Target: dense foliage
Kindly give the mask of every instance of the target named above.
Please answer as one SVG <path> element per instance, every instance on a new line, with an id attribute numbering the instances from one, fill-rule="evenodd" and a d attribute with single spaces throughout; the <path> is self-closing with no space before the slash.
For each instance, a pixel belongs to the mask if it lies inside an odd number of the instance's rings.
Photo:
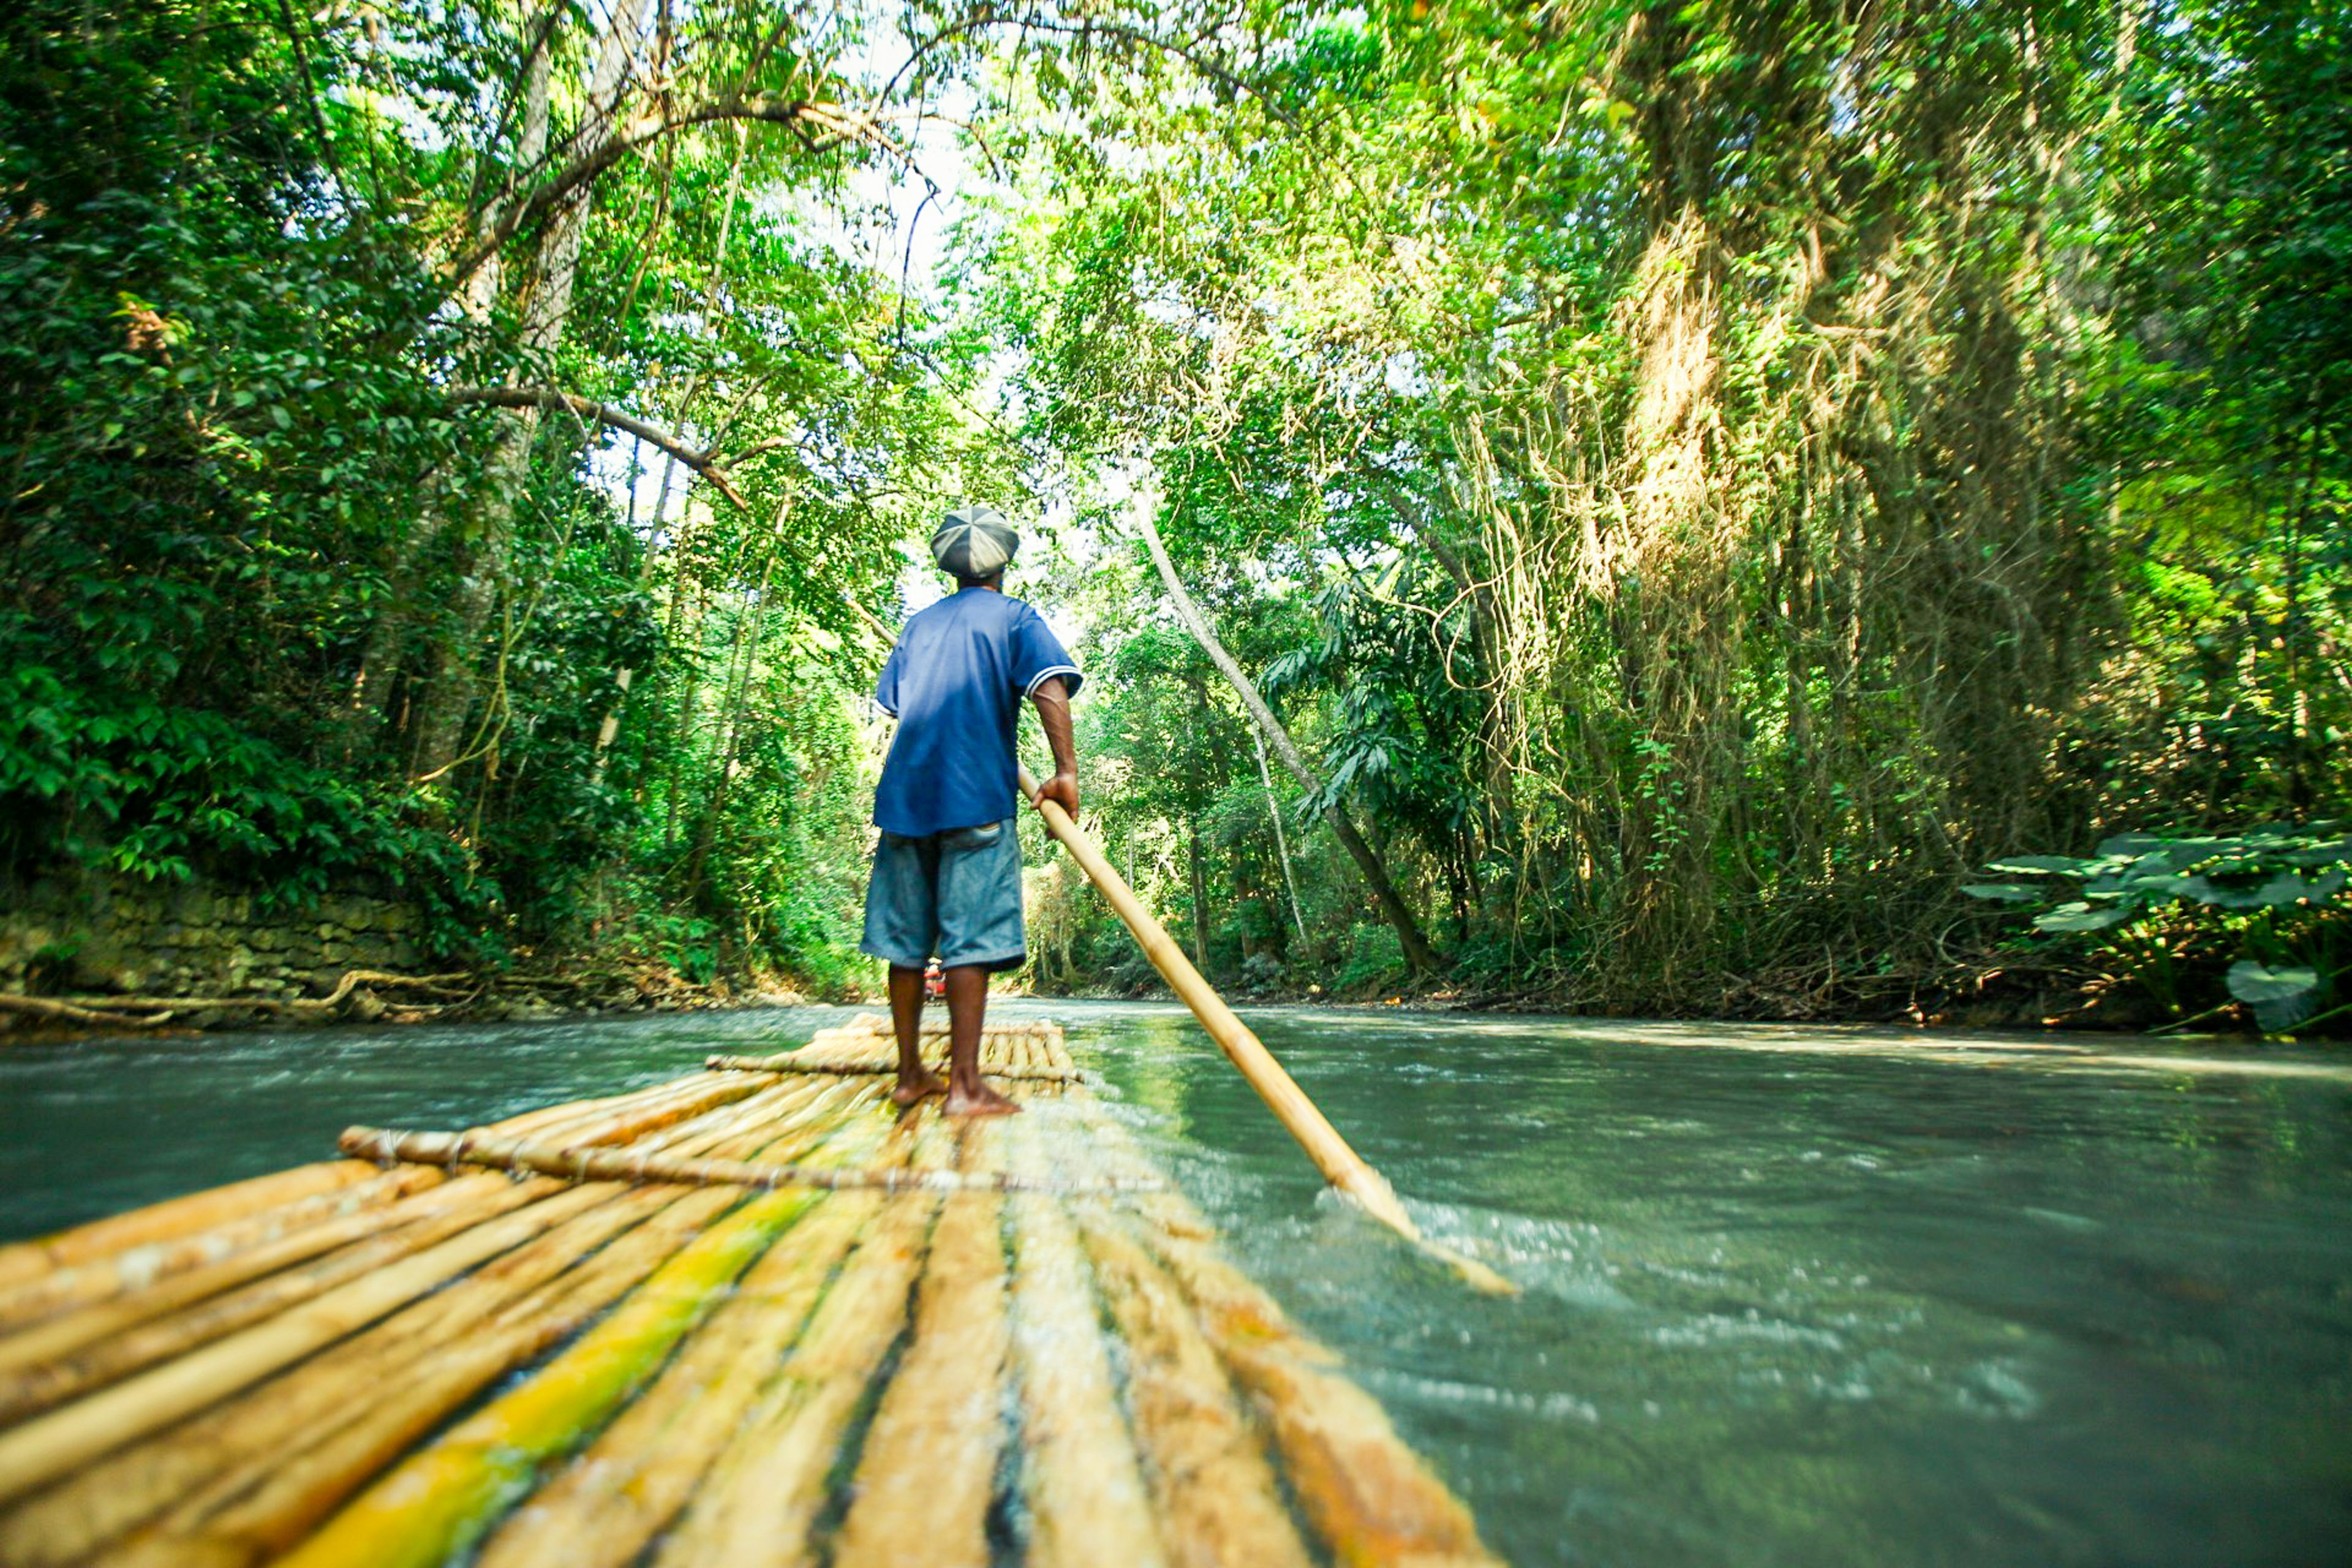
<path id="1" fill-rule="evenodd" d="M 775 107 L 837 87 L 830 58 L 855 39 L 796 39 L 752 8 L 698 11 L 693 37 L 674 36 L 647 5 L 289 10 L 231 4 L 16 7 L 5 26 L 6 194 L 0 264 L 9 595 L 0 610 L 0 851 L 19 877 L 75 860 L 150 877 L 214 876 L 295 900 L 331 884 L 395 883 L 432 907 L 445 948 L 484 958 L 544 941 L 633 940 L 704 975 L 730 952 L 837 978 L 844 910 L 855 904 L 862 745 L 849 696 L 869 679 L 878 635 L 856 600 L 886 609 L 900 572 L 896 542 L 968 450 L 947 404 L 969 384 L 969 351 L 854 253 L 860 216 L 848 182 L 877 157 L 878 134 Z M 606 428 L 605 405 L 672 441 Z"/>
<path id="2" fill-rule="evenodd" d="M 287 900 L 359 880 L 406 888 L 453 952 L 629 942 L 696 973 L 755 962 L 845 984 L 877 731 L 859 699 L 900 610 L 906 544 L 940 507 L 981 497 L 1055 523 L 1059 566 L 1015 583 L 1083 637 L 1082 741 L 1110 851 L 1214 974 L 1260 990 L 1465 985 L 1623 1009 L 1810 1013 L 1962 1009 L 1998 970 L 2191 1017 L 2239 1001 L 2277 1027 L 2341 1017 L 2344 890 L 2323 866 L 2291 919 L 2148 890 L 2276 831 L 2317 854 L 2347 807 L 2352 702 L 2352 10 L 2337 0 L 2091 7 L 2074 3 L 1247 6 L 1211 19 L 1153 6 L 460 5 L 291 8 L 266 0 L 101 6 L 35 0 L 0 24 L 0 464 L 1 856 L 19 879 L 73 863 L 232 880 Z M 1058 863 L 1033 889 L 1042 984 L 1139 984 L 1140 955 Z M 2067 911 L 1980 896 L 1995 866 L 2101 843 Z M 1157 480 L 1156 535 L 1129 501 Z"/>
<path id="3" fill-rule="evenodd" d="M 1987 860 L 2137 833 L 2194 837 L 2341 809 L 2351 715 L 2346 364 L 2351 363 L 2352 16 L 2341 5 L 1738 6 L 1378 7 L 1254 36 L 1240 70 L 1175 91 L 1143 60 L 1071 87 L 1041 67 L 1032 90 L 1094 132 L 1040 153 L 980 277 L 1025 357 L 1034 440 L 1160 470 L 1177 572 L 1234 639 L 1276 639 L 1250 666 L 1321 763 L 1297 822 L 1353 800 L 1460 977 L 1622 1009 L 1962 1012 L 1998 971 L 2095 988 L 2103 1017 L 2204 1015 L 2238 953 L 2221 929 L 2179 937 L 2190 984 L 2116 984 L 2155 972 L 2063 930 L 2030 933 L 1963 894 Z M 1297 978 L 1328 978 L 1381 951 L 1369 910 L 1287 950 L 1256 831 L 1210 850 L 1210 900 L 1264 904 L 1218 957 L 1230 972 L 1270 943 Z M 1196 816 L 1237 824 L 1259 785 L 1251 757 L 1226 747 L 1227 768 L 1197 788 Z M 2341 929 L 2335 887 L 2314 900 L 2315 931 Z M 2028 986 L 2004 1005 L 2074 1010 Z"/>

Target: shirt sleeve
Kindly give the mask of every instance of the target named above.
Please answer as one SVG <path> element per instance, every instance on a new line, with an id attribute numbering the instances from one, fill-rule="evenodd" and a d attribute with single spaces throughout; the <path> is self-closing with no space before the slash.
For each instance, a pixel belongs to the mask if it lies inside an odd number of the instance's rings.
<path id="1" fill-rule="evenodd" d="M 1047 679 L 1060 675 L 1069 695 L 1075 697 L 1085 679 L 1045 622 L 1033 608 L 1024 605 L 1013 630 L 1012 664 L 1013 682 L 1024 697 L 1033 696 Z"/>
<path id="2" fill-rule="evenodd" d="M 898 717 L 899 684 L 904 646 L 903 641 L 894 646 L 880 674 L 873 699 L 885 713 L 894 718 Z"/>

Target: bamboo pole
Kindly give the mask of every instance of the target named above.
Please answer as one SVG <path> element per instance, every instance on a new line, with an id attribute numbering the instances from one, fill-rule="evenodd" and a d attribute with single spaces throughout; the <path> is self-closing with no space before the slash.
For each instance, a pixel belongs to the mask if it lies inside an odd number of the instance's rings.
<path id="1" fill-rule="evenodd" d="M 363 1161 L 340 1160 L 310 1164 L 110 1216 L 47 1238 L 0 1250 L 0 1278 L 14 1283 L 0 1292 L 0 1329 L 16 1329 L 65 1310 L 93 1305 L 191 1268 L 217 1263 L 249 1247 L 274 1243 L 299 1229 L 369 1205 L 393 1203 L 440 1179 L 415 1172 L 385 1173 Z M 530 1112 L 476 1131 L 511 1136 L 524 1130 L 562 1131 L 568 1143 L 625 1142 L 762 1091 L 768 1081 L 688 1077 L 605 1100 L 577 1101 Z"/>
<path id="2" fill-rule="evenodd" d="M 1090 1568 L 1113 1563 L 1126 1568 L 1166 1568 L 1133 1435 L 1116 1402 L 1110 1359 L 1092 1279 L 1064 1205 L 1024 1195 L 1011 1201 L 1016 1262 L 1012 1298 L 1013 1361 L 1022 1398 L 1023 1487 L 1032 1526 L 1030 1562 L 1036 1568 Z M 1044 1160 L 1025 1115 L 1013 1138 L 1015 1170 L 1034 1168 Z"/>
<path id="3" fill-rule="evenodd" d="M 315 1168 L 338 1173 L 336 1183 L 276 1206 L 244 1214 L 204 1229 L 133 1245 L 58 1268 L 0 1297 L 0 1333 L 14 1335 L 36 1330 L 69 1314 L 91 1310 L 125 1296 L 171 1289 L 175 1279 L 192 1270 L 221 1268 L 215 1279 L 228 1279 L 241 1258 L 258 1248 L 304 1245 L 296 1239 L 305 1232 L 391 1206 L 445 1180 L 446 1173 L 415 1168 L 387 1173 L 353 1161 L 337 1160 Z"/>
<path id="4" fill-rule="evenodd" d="M 791 1245 L 772 1247 L 740 1281 L 735 1293 L 664 1373 L 568 1467 L 487 1538 L 476 1568 L 532 1568 L 551 1563 L 572 1568 L 625 1568 L 677 1516 L 767 1384 L 759 1370 L 772 1366 L 795 1345 L 813 1306 L 840 1260 L 853 1250 L 883 1199 L 874 1192 L 829 1194 L 793 1231 Z"/>
<path id="5" fill-rule="evenodd" d="M 488 1259 L 609 1194 L 593 1187 L 560 1193 L 338 1288 L 293 1310 L 0 1434 L 0 1502 L 13 1500 L 147 1432 L 167 1426 L 278 1371 L 426 1292 L 455 1273 Z"/>
<path id="6" fill-rule="evenodd" d="M 486 1175 L 430 1189 L 403 1204 L 301 1231 L 279 1246 L 253 1249 L 216 1268 L 181 1274 L 156 1290 L 134 1293 L 89 1311 L 72 1314 L 0 1342 L 0 1424 L 18 1420 L 268 1317 L 379 1266 L 531 1200 L 511 1183 Z"/>
<path id="7" fill-rule="evenodd" d="M 839 1170 L 812 1165 L 678 1158 L 624 1150 L 547 1145 L 511 1140 L 477 1140 L 457 1132 L 415 1131 L 352 1127 L 344 1131 L 339 1145 L 352 1156 L 451 1166 L 462 1163 L 499 1170 L 526 1171 L 578 1181 L 727 1185 L 760 1190 L 796 1187 L 947 1193 L 1040 1191 L 1067 1194 L 1152 1190 L 1158 1187 L 1073 1187 L 1049 1180 L 1042 1184 L 1000 1173 L 978 1173 L 888 1167 L 865 1170 Z"/>
<path id="8" fill-rule="evenodd" d="M 706 1058 L 705 1066 L 708 1070 L 747 1071 L 852 1076 L 895 1074 L 898 1065 L 896 1058 L 787 1056 L 758 1057 L 715 1055 Z M 1002 1079 L 1059 1082 L 1082 1081 L 1078 1071 L 1013 1062 L 986 1065 L 982 1070 L 985 1076 Z M 948 1065 L 943 1059 L 931 1065 L 943 1068 Z"/>
<path id="9" fill-rule="evenodd" d="M 707 1190 L 620 1194 L 597 1215 L 600 1230 L 620 1232 L 589 1260 L 567 1270 L 476 1331 L 425 1346 L 399 1377 L 362 1377 L 369 1394 L 355 1404 L 347 1377 L 331 1417 L 303 1426 L 299 1444 L 282 1438 L 175 1508 L 152 1528 L 106 1554 L 113 1568 L 174 1568 L 193 1563 L 210 1568 L 248 1568 L 288 1552 L 351 1496 L 498 1378 L 572 1338 L 740 1199 L 735 1192 Z M 593 1231 L 572 1237 L 575 1245 L 593 1244 Z"/>
<path id="10" fill-rule="evenodd" d="M 1192 1309 L 1202 1332 L 1228 1372 L 1267 1420 L 1288 1486 L 1318 1534 L 1344 1568 L 1412 1563 L 1432 1568 L 1496 1568 L 1498 1562 L 1479 1539 L 1472 1514 L 1395 1431 L 1380 1405 L 1338 1371 L 1339 1357 L 1297 1331 L 1266 1291 L 1222 1256 L 1213 1226 L 1172 1187 L 1132 1205 L 1133 1223 L 1092 1205 L 1050 1205 L 1056 1219 L 1067 1213 L 1140 1239 Z M 1074 1102 L 1087 1137 L 1113 1177 L 1158 1172 L 1125 1128 L 1105 1113 L 1093 1097 L 1080 1094 Z M 1040 1158 L 1030 1137 L 1017 1144 L 1013 1169 L 1031 1169 Z M 1048 1030 L 1040 1042 L 1059 1050 L 1059 1030 Z M 1035 1202 L 1023 1198 L 1015 1213 Z"/>
<path id="11" fill-rule="evenodd" d="M 687 1239 L 703 1219 L 741 1199 L 736 1189 L 698 1192 L 674 1212 L 697 1211 L 693 1226 L 661 1240 L 629 1276 L 595 1296 L 595 1277 L 623 1261 L 635 1239 L 607 1246 L 609 1236 L 679 1201 L 679 1189 L 626 1192 L 599 1187 L 606 1201 L 377 1323 L 287 1374 L 180 1426 L 135 1443 L 0 1517 L 0 1562 L 58 1564 L 79 1560 L 181 1497 L 159 1538 L 175 1544 L 159 1561 L 221 1560 L 275 1552 L 474 1389 L 552 1343 L 545 1314 L 564 1311 L 564 1298 L 583 1298 L 593 1310 Z M 778 1119 L 760 1110 L 762 1097 L 705 1116 L 760 1122 L 748 1143 L 740 1132 L 684 1138 L 692 1122 L 651 1136 L 698 1151 L 754 1152 L 775 1142 L 800 1152 L 811 1117 L 826 1117 L 816 1136 L 829 1135 L 843 1115 L 878 1099 L 872 1086 L 790 1084 L 763 1100 L 814 1107 Z M 267 1547 L 233 1548 L 233 1540 L 264 1540 Z M 555 1190 L 553 1183 L 530 1183 L 536 1195 Z M 184 1552 L 199 1535 L 204 1552 Z"/>
<path id="12" fill-rule="evenodd" d="M 19 1292 L 67 1271 L 85 1268 L 125 1252 L 148 1247 L 313 1196 L 331 1198 L 353 1184 L 369 1181 L 380 1174 L 349 1161 L 329 1161 L 299 1166 L 101 1218 L 55 1235 L 0 1248 L 0 1323 L 22 1319 Z"/>
<path id="13" fill-rule="evenodd" d="M 1164 1273 L 1124 1234 L 1080 1214 L 1078 1226 L 1129 1354 L 1130 1411 L 1162 1529 L 1162 1541 L 1173 1568 L 1218 1568 L 1236 1563 L 1261 1568 L 1307 1568 L 1313 1560 L 1283 1503 L 1276 1475 L 1202 1330 Z"/>
<path id="14" fill-rule="evenodd" d="M 280 1562 L 288 1568 L 357 1568 L 362 1564 L 426 1568 L 468 1543 L 533 1480 L 540 1467 L 572 1448 L 641 1387 L 680 1340 L 706 1318 L 725 1289 L 805 1212 L 814 1198 L 803 1190 L 758 1196 L 675 1254 L 609 1316 L 530 1381 L 493 1403 L 383 1477 Z"/>
<path id="15" fill-rule="evenodd" d="M 865 1396 L 866 1386 L 906 1325 L 910 1289 L 919 1270 L 937 1201 L 928 1194 L 905 1194 L 881 1200 L 877 1218 L 826 1292 L 799 1339 L 653 1559 L 663 1568 L 796 1568 L 814 1560 L 808 1532 L 824 1500 L 842 1434 Z M 935 1140 L 936 1118 L 922 1124 Z"/>
<path id="16" fill-rule="evenodd" d="M 453 1358 L 443 1346 L 426 1345 L 413 1380 L 336 1426 L 330 1436 L 252 1483 L 215 1485 L 211 1506 L 184 1510 L 176 1547 L 203 1546 L 186 1555 L 226 1563 L 235 1555 L 251 1563 L 288 1549 L 318 1521 L 493 1376 L 559 1341 L 677 1255 L 742 1197 L 737 1189 L 709 1189 L 687 1193 L 656 1188 L 625 1194 L 610 1208 L 622 1211 L 624 1234 L 606 1246 L 593 1233 L 575 1237 L 572 1254 L 588 1253 L 587 1261 L 489 1324 L 488 1332 L 464 1336 Z M 733 1153 L 831 1143 L 867 1095 L 793 1084 L 775 1093 L 788 1113 L 779 1118 L 755 1115 L 682 1145 Z"/>
<path id="17" fill-rule="evenodd" d="M 986 1524 L 1003 1436 L 1002 1404 L 1007 1342 L 1003 1200 L 994 1194 L 969 1191 L 945 1199 L 935 1225 L 916 1307 L 909 1346 L 885 1391 L 865 1439 L 853 1481 L 853 1500 L 829 1558 L 834 1568 L 894 1568 L 919 1562 L 939 1568 L 989 1568 L 992 1557 Z M 1002 1128 L 969 1121 L 959 1130 L 959 1170 L 973 1175 L 1002 1172 L 995 1151 Z"/>
<path id="18" fill-rule="evenodd" d="M 316 1451 L 316 1434 L 369 1423 L 381 1408 L 371 1401 L 353 1402 L 353 1388 L 417 1387 L 426 1365 L 444 1365 L 451 1345 L 480 1346 L 497 1339 L 499 1312 L 530 1300 L 578 1259 L 582 1249 L 600 1247 L 625 1215 L 615 1205 L 586 1202 L 583 1215 L 487 1263 L 257 1387 L 226 1398 L 180 1426 L 131 1433 L 119 1449 L 63 1477 L 57 1485 L 0 1514 L 0 1561 L 15 1568 L 50 1568 L 82 1561 L 168 1510 L 202 1513 L 206 1494 L 237 1495 L 281 1468 L 290 1450 Z M 637 1196 L 653 1203 L 676 1194 L 674 1189 L 651 1189 Z"/>
<path id="19" fill-rule="evenodd" d="M 1381 1405 L 1336 1370 L 1339 1360 L 1330 1350 L 1297 1332 L 1272 1298 L 1214 1247 L 1214 1233 L 1173 1190 L 1148 1202 L 1147 1224 L 1134 1229 L 1191 1304 L 1226 1369 L 1265 1414 L 1291 1488 L 1307 1518 L 1342 1568 L 1409 1563 L 1433 1568 L 1499 1568 L 1499 1562 L 1478 1538 L 1473 1515 L 1394 1430 Z M 1088 1122 L 1113 1171 L 1151 1168 L 1123 1128 L 1097 1111 Z"/>
<path id="20" fill-rule="evenodd" d="M 295 1563 L 426 1563 L 489 1535 L 483 1568 L 555 1560 L 608 1568 L 656 1552 L 664 1562 L 812 1562 L 824 1543 L 809 1539 L 876 1372 L 911 1325 L 908 1353 L 880 1394 L 833 1558 L 845 1568 L 895 1560 L 985 1561 L 1006 1380 L 1019 1390 L 1034 1563 L 1284 1563 L 1304 1551 L 1243 1395 L 1258 1403 L 1304 1514 L 1347 1567 L 1394 1562 L 1489 1568 L 1466 1514 L 1395 1435 L 1381 1412 L 1202 1239 L 1211 1234 L 1084 1090 L 1042 1076 L 1019 1083 L 1016 1096 L 1076 1100 L 1075 1144 L 1108 1150 L 1110 1184 L 1064 1186 L 1034 1118 L 971 1125 L 952 1141 L 927 1107 L 899 1120 L 883 1170 L 912 1194 L 798 1192 L 746 1199 L 742 1189 L 450 1180 L 349 1229 L 349 1245 L 320 1254 L 286 1241 L 286 1275 L 208 1295 L 201 1270 L 129 1335 L 210 1331 L 274 1289 L 306 1295 L 304 1274 L 383 1255 L 389 1264 L 0 1438 L 0 1563 L 255 1564 L 296 1548 Z M 528 1142 L 566 1163 L 621 1161 L 656 1182 L 666 1169 L 808 1170 L 856 1178 L 887 1124 L 879 1081 L 765 1074 L 740 1094 L 702 1095 L 700 1077 L 530 1115 L 551 1142 L 436 1133 L 449 1145 Z M 1058 1029 L 1025 1024 L 986 1032 L 982 1061 L 1011 1075 L 1071 1068 Z M 1139 1446 L 1118 1410 L 1082 1241 L 1127 1342 Z M 792 1240 L 730 1264 L 714 1240 L 772 1205 Z M 404 1460 L 401 1456 L 499 1377 L 552 1350 L 556 1359 Z M 82 1456 L 26 1485 L 19 1471 L 33 1431 Z M 999 1193 L 1147 1193 L 1137 1215 L 1104 1202 L 1072 1205 Z M 57 1334 L 112 1354 L 92 1330 L 145 1310 L 128 1303 Z M 870 1052 L 882 1028 L 863 1019 L 826 1043 Z M 574 1133 L 635 1140 L 626 1150 L 577 1148 Z M 528 1207 L 500 1217 L 478 1193 L 505 1193 Z M 429 1215 L 462 1218 L 461 1234 L 436 1242 Z M 586 1444 L 577 1462 L 532 1492 L 558 1459 Z M 1008 1220 L 1022 1268 L 1003 1260 Z"/>
<path id="21" fill-rule="evenodd" d="M 1455 1270 L 1476 1289 L 1492 1293 L 1516 1293 L 1517 1287 L 1494 1270 L 1424 1237 L 1387 1182 L 1359 1156 L 1279 1063 L 1207 982 L 1128 886 L 1091 838 L 1055 801 L 1037 799 L 1038 783 L 1024 766 L 1018 773 L 1023 792 L 1132 932 L 1154 965 L 1333 1186 L 1358 1203 L 1369 1215 Z"/>

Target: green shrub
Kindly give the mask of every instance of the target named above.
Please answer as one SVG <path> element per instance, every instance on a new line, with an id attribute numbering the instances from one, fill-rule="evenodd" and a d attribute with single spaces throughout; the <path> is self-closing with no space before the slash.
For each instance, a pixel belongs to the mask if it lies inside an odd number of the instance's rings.
<path id="1" fill-rule="evenodd" d="M 1409 973 L 1397 931 L 1384 924 L 1359 923 L 1351 930 L 1348 960 L 1332 982 L 1332 990 L 1344 995 L 1388 988 L 1402 982 Z"/>
<path id="2" fill-rule="evenodd" d="M 2123 834 L 2103 841 L 2093 857 L 2027 856 L 1994 862 L 1991 872 L 2017 879 L 1966 887 L 1969 895 L 2035 910 L 2033 928 L 2053 940 L 2080 943 L 2177 1016 L 2203 1017 L 2240 1004 L 2265 1034 L 2306 1028 L 2344 1016 L 2346 1005 L 2328 1006 L 2340 994 L 2352 916 L 2352 837 L 2339 822 L 2264 826 L 2229 835 Z"/>

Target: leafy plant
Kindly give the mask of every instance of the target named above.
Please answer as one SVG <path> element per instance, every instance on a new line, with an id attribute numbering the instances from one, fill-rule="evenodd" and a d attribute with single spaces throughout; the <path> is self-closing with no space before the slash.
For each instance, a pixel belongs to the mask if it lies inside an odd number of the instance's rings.
<path id="1" fill-rule="evenodd" d="M 2352 915 L 2352 837 L 2339 822 L 2264 825 L 2230 835 L 2123 834 L 2107 838 L 2092 857 L 2022 856 L 1992 862 L 1993 874 L 2026 879 L 1970 884 L 1962 889 L 1971 897 L 2034 908 L 2033 928 L 2053 937 L 2087 939 L 2095 949 L 2123 958 L 2130 973 L 2177 1012 L 2187 996 L 2227 953 L 2228 968 L 2218 976 L 2231 997 L 2248 1007 L 2259 1027 L 2273 1034 L 2318 1021 L 2342 970 L 2343 932 Z"/>
<path id="2" fill-rule="evenodd" d="M 1358 923 L 1352 930 L 1347 962 L 1333 979 L 1331 989 L 1342 994 L 1358 994 L 1398 984 L 1408 974 L 1400 941 L 1393 928 L 1381 924 Z"/>

